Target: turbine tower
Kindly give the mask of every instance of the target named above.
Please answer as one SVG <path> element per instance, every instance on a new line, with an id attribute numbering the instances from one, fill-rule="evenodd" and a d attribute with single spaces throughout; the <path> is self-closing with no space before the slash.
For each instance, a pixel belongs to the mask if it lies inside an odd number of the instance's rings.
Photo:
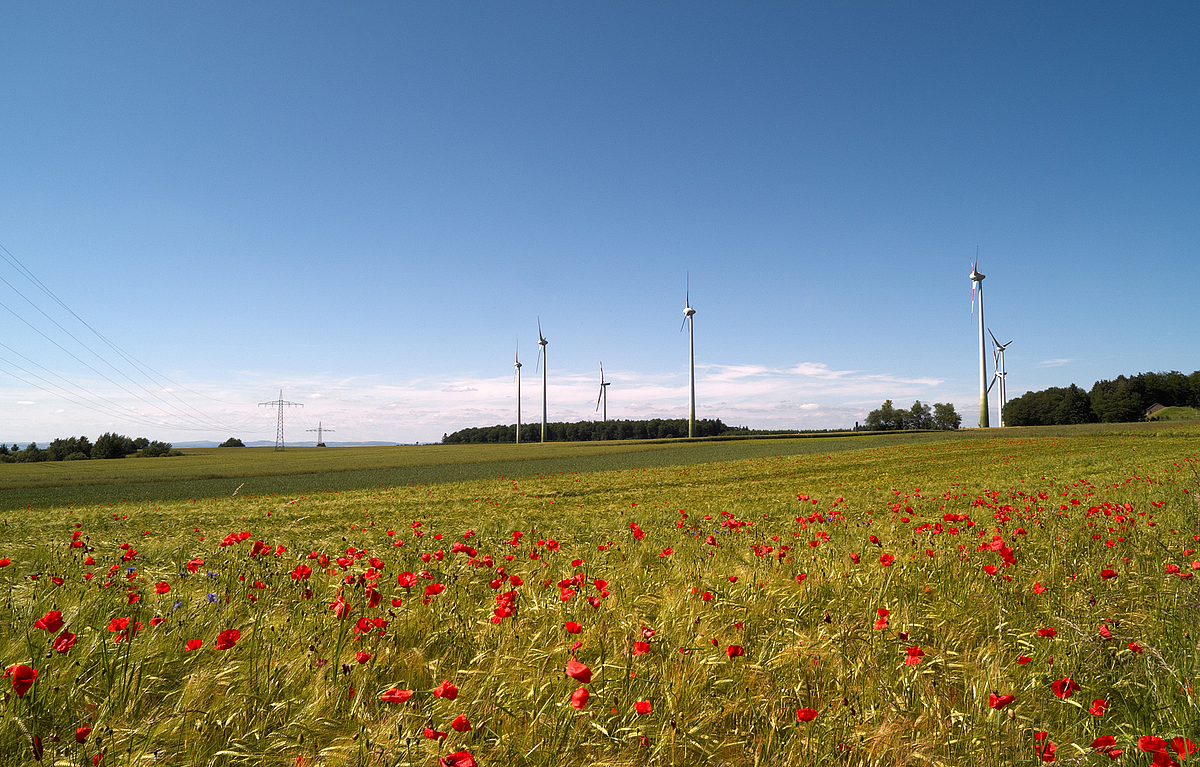
<path id="1" fill-rule="evenodd" d="M 695 396 L 694 373 L 694 326 L 693 328 L 695 310 L 690 305 L 690 275 L 688 275 L 685 287 L 685 299 L 684 320 L 681 326 L 681 333 L 685 325 L 689 331 L 689 386 L 690 390 L 688 434 L 689 438 L 694 437 L 695 427 Z"/>
<path id="2" fill-rule="evenodd" d="M 987 332 L 991 335 L 994 345 L 994 361 L 998 360 L 998 364 L 995 365 L 994 379 L 999 382 L 999 401 L 1000 415 L 999 420 L 1001 428 L 1005 426 L 1005 422 L 1003 409 L 1006 404 L 1006 369 L 1004 359 L 1005 348 L 1013 342 L 1011 340 L 1004 344 L 1000 344 L 989 328 Z"/>
<path id="3" fill-rule="evenodd" d="M 979 324 L 978 328 L 979 342 L 979 372 L 980 394 L 980 428 L 986 428 L 990 427 L 989 414 L 988 385 L 986 373 L 985 342 L 985 329 L 983 311 L 983 298 L 982 283 L 985 278 L 984 274 L 977 271 L 977 258 L 972 264 L 972 271 L 970 275 L 972 282 L 972 305 L 977 289 L 979 296 Z"/>
<path id="4" fill-rule="evenodd" d="M 517 409 L 516 432 L 515 442 L 519 445 L 520 439 L 521 417 L 521 386 L 520 371 L 522 364 L 519 360 L 519 343 L 515 354 L 514 369 L 514 374 L 517 387 Z"/>
<path id="5" fill-rule="evenodd" d="M 597 401 L 596 409 L 599 410 L 603 400 L 603 421 L 607 422 L 607 407 L 606 390 L 610 383 L 604 380 L 602 361 L 600 364 L 600 388 Z"/>
<path id="6" fill-rule="evenodd" d="M 542 410 L 541 443 L 546 442 L 547 420 L 547 389 L 546 362 L 545 358 L 548 341 L 542 334 L 539 316 L 538 321 L 539 343 L 539 358 L 538 362 L 541 366 L 543 387 L 542 396 Z"/>

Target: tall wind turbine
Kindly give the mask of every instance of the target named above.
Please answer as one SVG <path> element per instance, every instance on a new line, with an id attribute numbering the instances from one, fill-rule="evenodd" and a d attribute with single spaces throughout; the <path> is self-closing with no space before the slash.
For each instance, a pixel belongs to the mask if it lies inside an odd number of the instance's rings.
<path id="1" fill-rule="evenodd" d="M 694 318 L 695 311 L 690 305 L 690 274 L 685 285 L 685 299 L 684 320 L 681 326 L 681 333 L 685 325 L 689 331 L 689 385 L 690 389 L 688 434 L 690 438 L 694 437 L 695 427 L 695 396 L 694 373 Z"/>
<path id="2" fill-rule="evenodd" d="M 1005 348 L 1013 342 L 1011 340 L 1004 344 L 1000 344 L 989 327 L 988 332 L 991 336 L 994 343 L 994 358 L 998 359 L 998 363 L 995 367 L 994 377 L 999 383 L 1000 427 L 1005 426 L 1003 409 L 1006 404 L 1006 369 L 1004 359 Z"/>
<path id="3" fill-rule="evenodd" d="M 546 440 L 547 422 L 547 400 L 546 396 L 547 392 L 546 363 L 545 357 L 548 341 L 542 334 L 539 316 L 538 321 L 539 343 L 539 356 L 538 363 L 541 367 L 543 388 L 542 395 L 542 412 L 541 441 L 543 444 Z"/>
<path id="4" fill-rule="evenodd" d="M 598 396 L 596 408 L 599 410 L 603 400 L 603 419 L 605 423 L 607 420 L 607 409 L 606 390 L 610 383 L 604 380 L 602 361 L 600 364 L 600 388 Z"/>
<path id="5" fill-rule="evenodd" d="M 516 432 L 515 442 L 519 445 L 520 439 L 521 417 L 521 384 L 520 371 L 522 364 L 519 360 L 519 341 L 518 343 L 514 364 L 515 377 L 517 388 L 517 409 Z"/>
<path id="6" fill-rule="evenodd" d="M 985 342 L 985 329 L 983 311 L 983 296 L 982 283 L 985 278 L 984 274 L 977 271 L 977 258 L 972 263 L 972 271 L 970 275 L 973 284 L 972 289 L 972 305 L 974 305 L 975 294 L 977 289 L 979 296 L 979 372 L 980 394 L 980 428 L 986 428 L 990 426 L 989 416 L 988 385 L 986 373 Z"/>

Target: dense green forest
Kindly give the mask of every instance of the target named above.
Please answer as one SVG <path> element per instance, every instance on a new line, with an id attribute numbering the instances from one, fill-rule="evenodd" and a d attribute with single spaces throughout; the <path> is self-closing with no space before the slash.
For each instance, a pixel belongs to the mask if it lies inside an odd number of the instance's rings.
<path id="1" fill-rule="evenodd" d="M 1177 371 L 1140 373 L 1129 377 L 1122 375 L 1115 379 L 1097 381 L 1088 392 L 1073 383 L 1066 388 L 1056 387 L 1027 393 L 1008 402 L 1004 408 L 1004 425 L 1011 426 L 1056 425 L 1101 422 L 1129 422 L 1145 420 L 1145 412 L 1151 405 L 1200 407 L 1200 370 L 1188 376 Z"/>
<path id="2" fill-rule="evenodd" d="M 688 419 L 652 419 L 638 421 L 628 420 L 565 422 L 547 423 L 546 442 L 675 438 L 688 436 Z M 443 436 L 442 444 L 510 443 L 515 441 L 515 424 L 463 429 Z M 695 436 L 704 437 L 750 433 L 747 429 L 727 426 L 719 419 L 700 419 L 696 421 Z M 521 442 L 539 442 L 541 438 L 541 423 L 521 425 Z"/>
<path id="3" fill-rule="evenodd" d="M 15 443 L 11 448 L 0 442 L 0 463 L 11 463 L 122 458 L 128 455 L 137 455 L 143 457 L 179 456 L 181 452 L 173 449 L 170 443 L 152 441 L 144 437 L 134 439 L 114 433 L 106 433 L 99 436 L 94 444 L 85 436 L 55 439 L 44 449 L 32 442 L 21 448 Z"/>

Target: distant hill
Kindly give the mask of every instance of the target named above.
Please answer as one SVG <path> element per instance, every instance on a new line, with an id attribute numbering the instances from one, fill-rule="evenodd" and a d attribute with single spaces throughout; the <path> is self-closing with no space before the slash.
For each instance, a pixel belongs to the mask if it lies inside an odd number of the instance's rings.
<path id="1" fill-rule="evenodd" d="M 1176 406 L 1163 408 L 1147 419 L 1151 421 L 1185 421 L 1200 420 L 1200 409 L 1190 407 Z"/>

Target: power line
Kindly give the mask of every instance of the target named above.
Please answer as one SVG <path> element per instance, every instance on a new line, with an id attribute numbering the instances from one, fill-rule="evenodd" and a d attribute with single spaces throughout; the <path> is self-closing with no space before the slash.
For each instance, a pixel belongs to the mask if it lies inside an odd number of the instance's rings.
<path id="1" fill-rule="evenodd" d="M 284 410 L 285 406 L 294 406 L 303 407 L 303 403 L 286 402 L 282 397 L 282 389 L 280 389 L 280 399 L 273 401 L 259 403 L 259 406 L 278 406 L 277 431 L 275 448 L 276 452 L 285 450 L 284 437 Z"/>

